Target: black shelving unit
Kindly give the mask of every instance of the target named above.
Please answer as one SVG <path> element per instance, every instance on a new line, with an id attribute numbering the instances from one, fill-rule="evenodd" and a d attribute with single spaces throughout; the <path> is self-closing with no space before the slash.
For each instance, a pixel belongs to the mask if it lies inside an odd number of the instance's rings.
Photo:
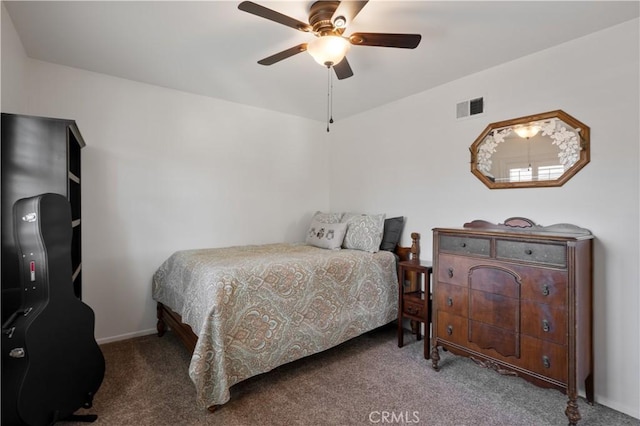
<path id="1" fill-rule="evenodd" d="M 57 193 L 66 197 L 71 204 L 73 232 L 72 243 L 72 264 L 74 293 L 78 298 L 82 298 L 82 261 L 81 180 L 81 150 L 86 144 L 75 122 L 71 120 L 2 113 L 1 124 L 1 182 L 2 244 L 1 248 L 2 270 L 2 322 L 20 306 L 20 297 L 19 266 L 13 228 L 13 205 L 19 199 L 45 193 Z"/>

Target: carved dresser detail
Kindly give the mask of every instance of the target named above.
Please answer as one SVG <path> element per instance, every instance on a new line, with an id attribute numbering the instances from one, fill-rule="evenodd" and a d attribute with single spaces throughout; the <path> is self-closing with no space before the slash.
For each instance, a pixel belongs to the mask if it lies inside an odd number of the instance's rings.
<path id="1" fill-rule="evenodd" d="M 465 224 L 463 228 L 437 228 L 433 230 L 434 258 L 433 273 L 432 366 L 437 371 L 440 359 L 438 347 L 442 347 L 455 354 L 469 357 L 479 365 L 507 375 L 519 376 L 539 386 L 558 389 L 567 394 L 568 402 L 565 412 L 571 426 L 581 419 L 577 403 L 579 385 L 584 383 L 587 400 L 593 404 L 592 295 L 592 234 L 587 230 L 567 223 L 543 227 L 523 218 L 511 218 L 498 225 L 478 220 Z"/>

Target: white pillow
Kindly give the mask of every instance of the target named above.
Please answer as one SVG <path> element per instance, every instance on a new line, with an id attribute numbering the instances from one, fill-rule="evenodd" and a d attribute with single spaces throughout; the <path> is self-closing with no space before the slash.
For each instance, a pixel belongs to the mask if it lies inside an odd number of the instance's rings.
<path id="1" fill-rule="evenodd" d="M 343 216 L 343 213 L 324 213 L 320 211 L 317 211 L 312 218 L 312 221 L 317 221 L 321 223 L 340 223 Z"/>
<path id="2" fill-rule="evenodd" d="M 310 225 L 306 239 L 307 244 L 321 248 L 337 250 L 341 248 L 345 235 L 347 227 L 347 223 L 323 223 L 316 220 L 313 220 Z"/>
<path id="3" fill-rule="evenodd" d="M 361 214 L 345 213 L 343 217 L 343 222 L 347 224 L 347 230 L 343 244 L 343 248 L 348 249 L 352 249 L 365 251 L 373 253 L 379 251 L 380 245 L 383 237 L 385 214 L 371 215 Z"/>

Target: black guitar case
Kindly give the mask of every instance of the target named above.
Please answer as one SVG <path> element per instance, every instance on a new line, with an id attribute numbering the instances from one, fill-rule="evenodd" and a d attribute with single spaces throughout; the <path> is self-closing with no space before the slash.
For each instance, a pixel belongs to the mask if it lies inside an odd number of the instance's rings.
<path id="1" fill-rule="evenodd" d="M 19 200 L 14 205 L 14 228 L 21 268 L 20 275 L 23 306 L 2 324 L 2 425 L 51 425 L 60 420 L 94 421 L 97 415 L 75 416 L 73 412 L 82 407 L 91 408 L 93 398 L 102 383 L 105 369 L 104 357 L 94 338 L 95 317 L 93 310 L 73 294 L 71 252 L 72 234 L 71 208 L 66 198 L 58 194 L 44 194 Z"/>

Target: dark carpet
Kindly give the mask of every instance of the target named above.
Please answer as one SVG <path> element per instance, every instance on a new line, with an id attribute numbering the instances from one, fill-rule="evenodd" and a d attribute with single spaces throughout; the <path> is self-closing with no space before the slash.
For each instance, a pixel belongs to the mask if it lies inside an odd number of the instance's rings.
<path id="1" fill-rule="evenodd" d="M 431 368 L 431 362 L 423 359 L 423 345 L 407 332 L 404 348 L 398 348 L 394 326 L 387 326 L 359 337 L 327 351 L 278 368 L 235 385 L 231 390 L 231 401 L 211 413 L 196 407 L 194 387 L 188 376 L 189 353 L 171 332 L 160 338 L 153 335 L 102 345 L 107 367 L 104 381 L 95 398 L 93 408 L 79 410 L 77 414 L 94 413 L 99 416 L 94 425 L 288 425 L 447 425 L 536 426 L 569 424 L 564 414 L 567 398 L 559 391 L 539 388 L 519 378 L 502 376 L 493 371 L 481 368 L 471 361 L 442 351 L 441 369 L 438 373 Z M 639 426 L 640 421 L 598 404 L 591 406 L 583 398 L 578 401 L 582 419 L 578 425 Z M 82 425 L 82 423 L 59 422 L 66 425 Z"/>

